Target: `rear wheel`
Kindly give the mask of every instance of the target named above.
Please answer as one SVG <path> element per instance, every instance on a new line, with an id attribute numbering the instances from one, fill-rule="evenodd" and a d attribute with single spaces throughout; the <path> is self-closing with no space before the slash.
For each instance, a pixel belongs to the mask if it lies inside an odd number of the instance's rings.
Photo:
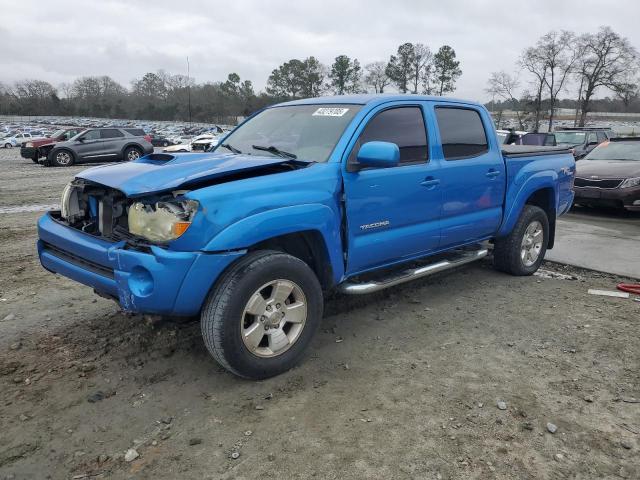
<path id="1" fill-rule="evenodd" d="M 526 204 L 519 219 L 509 235 L 495 241 L 494 252 L 494 266 L 499 270 L 518 276 L 532 275 L 537 270 L 544 259 L 549 237 L 549 225 L 548 218 L 544 210 L 536 206 Z"/>
<path id="2" fill-rule="evenodd" d="M 4 148 L 9 149 L 13 147 L 14 146 L 10 143 L 8 142 L 4 144 Z"/>
<path id="3" fill-rule="evenodd" d="M 59 150 L 61 151 L 54 152 L 53 156 L 52 161 L 55 166 L 64 167 L 73 165 L 74 161 L 74 156 L 70 151 L 66 150 Z"/>
<path id="4" fill-rule="evenodd" d="M 205 344 L 212 355 L 225 369 L 239 376 L 254 379 L 268 378 L 288 370 L 298 363 L 311 340 L 321 320 L 323 305 L 322 289 L 316 276 L 306 263 L 295 257 L 283 253 L 271 251 L 250 252 L 228 270 L 211 293 L 201 314 L 201 326 Z"/>
<path id="5" fill-rule="evenodd" d="M 169 146 L 169 142 L 168 141 L 164 141 L 162 144 L 163 147 L 167 147 Z"/>

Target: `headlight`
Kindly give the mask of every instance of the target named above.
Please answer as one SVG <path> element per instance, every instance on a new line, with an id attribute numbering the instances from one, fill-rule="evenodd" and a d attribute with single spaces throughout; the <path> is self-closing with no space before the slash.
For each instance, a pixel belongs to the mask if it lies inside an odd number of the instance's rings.
<path id="1" fill-rule="evenodd" d="M 140 236 L 152 241 L 164 242 L 179 238 L 189 227 L 198 208 L 198 202 L 193 200 L 186 200 L 184 201 L 160 201 L 153 204 L 149 203 L 135 202 L 130 206 L 128 214 L 128 224 L 130 233 Z"/>
<path id="2" fill-rule="evenodd" d="M 640 186 L 640 177 L 637 177 L 633 178 L 629 178 L 623 181 L 619 188 L 629 188 L 633 187 Z"/>
<path id="3" fill-rule="evenodd" d="M 60 205 L 61 213 L 61 217 L 65 219 L 69 218 L 69 213 L 70 199 L 73 188 L 71 183 L 68 183 L 63 190 Z"/>
<path id="4" fill-rule="evenodd" d="M 32 148 L 33 147 L 33 143 L 31 142 L 26 142 L 25 146 L 28 148 Z"/>

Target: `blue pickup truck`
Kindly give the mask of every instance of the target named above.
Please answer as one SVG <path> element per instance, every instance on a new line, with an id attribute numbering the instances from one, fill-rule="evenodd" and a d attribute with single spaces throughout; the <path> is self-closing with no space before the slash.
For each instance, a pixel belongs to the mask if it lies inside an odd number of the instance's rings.
<path id="1" fill-rule="evenodd" d="M 38 253 L 43 267 L 94 288 L 96 293 L 115 299 L 125 311 L 181 316 L 200 316 L 204 342 L 215 359 L 229 371 L 246 378 L 265 378 L 286 371 L 298 362 L 322 319 L 324 294 L 335 289 L 346 294 L 365 294 L 483 258 L 491 251 L 496 269 L 515 275 L 530 275 L 536 271 L 554 241 L 556 218 L 572 206 L 575 163 L 569 151 L 552 147 L 501 147 L 488 112 L 480 104 L 447 98 L 410 95 L 355 95 L 297 100 L 267 108 L 250 117 L 221 141 L 212 153 L 192 154 L 151 154 L 131 162 L 88 169 L 80 174 L 64 189 L 60 210 L 49 212 L 39 219 Z"/>

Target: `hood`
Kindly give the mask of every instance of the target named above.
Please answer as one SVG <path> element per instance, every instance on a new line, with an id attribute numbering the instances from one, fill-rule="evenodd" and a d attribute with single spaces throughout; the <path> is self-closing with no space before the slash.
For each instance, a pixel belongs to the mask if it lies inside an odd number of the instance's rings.
<path id="1" fill-rule="evenodd" d="M 134 196 L 176 189 L 199 181 L 208 180 L 240 172 L 261 168 L 266 166 L 290 162 L 289 159 L 267 156 L 202 153 L 204 154 L 185 153 L 183 154 L 151 154 L 134 161 L 91 168 L 80 173 L 77 177 L 114 188 L 121 191 L 128 196 Z"/>
<path id="2" fill-rule="evenodd" d="M 623 178 L 640 177 L 640 161 L 626 161 L 604 160 L 583 160 L 576 162 L 576 177 L 589 178 L 592 176 L 596 176 L 600 178 Z"/>

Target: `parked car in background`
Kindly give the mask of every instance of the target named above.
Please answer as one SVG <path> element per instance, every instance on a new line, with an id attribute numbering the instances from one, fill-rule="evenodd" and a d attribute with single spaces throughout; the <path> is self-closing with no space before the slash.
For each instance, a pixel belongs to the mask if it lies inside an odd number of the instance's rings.
<path id="1" fill-rule="evenodd" d="M 72 128 L 68 129 L 61 129 L 56 131 L 49 137 L 32 139 L 22 144 L 20 153 L 23 158 L 31 159 L 34 163 L 38 163 L 40 158 L 45 158 L 56 143 L 66 141 L 77 135 L 83 131 L 83 128 Z"/>
<path id="2" fill-rule="evenodd" d="M 583 158 L 599 144 L 616 136 L 610 128 L 572 127 L 564 127 L 553 132 L 558 146 L 563 146 L 571 149 L 576 160 Z"/>
<path id="3" fill-rule="evenodd" d="M 89 169 L 77 175 L 63 191 L 60 210 L 47 213 L 38 221 L 38 254 L 43 267 L 91 287 L 99 294 L 116 299 L 125 311 L 188 316 L 200 314 L 204 343 L 218 363 L 236 375 L 260 380 L 289 370 L 301 359 L 322 319 L 324 293 L 335 290 L 348 294 L 366 294 L 485 258 L 489 251 L 484 242 L 492 241 L 494 267 L 513 275 L 532 275 L 542 263 L 547 249 L 554 247 L 555 221 L 572 206 L 575 162 L 568 150 L 555 147 L 502 146 L 494 135 L 491 117 L 483 105 L 449 98 L 414 95 L 351 95 L 297 100 L 264 109 L 227 135 L 214 152 L 185 155 L 157 154 L 125 164 Z"/>
<path id="4" fill-rule="evenodd" d="M 543 146 L 556 146 L 557 144 L 554 133 L 526 133 L 516 140 L 513 144 L 518 145 Z"/>
<path id="5" fill-rule="evenodd" d="M 180 153 L 191 152 L 191 143 L 176 143 L 178 144 L 171 145 L 163 149 L 163 152 L 170 153 Z"/>
<path id="6" fill-rule="evenodd" d="M 203 152 L 208 150 L 211 145 L 216 145 L 218 142 L 218 136 L 210 134 L 205 134 L 197 137 L 191 142 L 191 151 L 196 152 Z"/>
<path id="7" fill-rule="evenodd" d="M 153 152 L 153 146 L 144 136 L 136 135 L 123 128 L 96 128 L 86 130 L 67 141 L 56 143 L 49 153 L 44 164 L 48 166 L 69 166 L 77 163 L 95 161 L 134 160 L 142 156 Z"/>
<path id="8" fill-rule="evenodd" d="M 152 134 L 151 137 L 151 142 L 154 147 L 167 147 L 173 145 L 173 142 L 168 138 L 164 136 L 160 135 Z"/>
<path id="9" fill-rule="evenodd" d="M 0 145 L 5 148 L 21 147 L 22 143 L 32 139 L 31 133 L 16 132 L 9 134 L 0 140 Z"/>
<path id="10" fill-rule="evenodd" d="M 514 144 L 524 135 L 528 133 L 524 131 L 517 131 L 513 129 L 502 129 L 500 130 L 496 130 L 496 135 L 498 140 L 501 144 L 506 145 Z"/>
<path id="11" fill-rule="evenodd" d="M 640 137 L 628 137 L 626 138 L 614 138 L 599 145 L 595 148 L 581 161 L 577 163 L 574 188 L 576 204 L 590 206 L 610 206 L 618 208 L 624 208 L 631 211 L 640 211 Z"/>

